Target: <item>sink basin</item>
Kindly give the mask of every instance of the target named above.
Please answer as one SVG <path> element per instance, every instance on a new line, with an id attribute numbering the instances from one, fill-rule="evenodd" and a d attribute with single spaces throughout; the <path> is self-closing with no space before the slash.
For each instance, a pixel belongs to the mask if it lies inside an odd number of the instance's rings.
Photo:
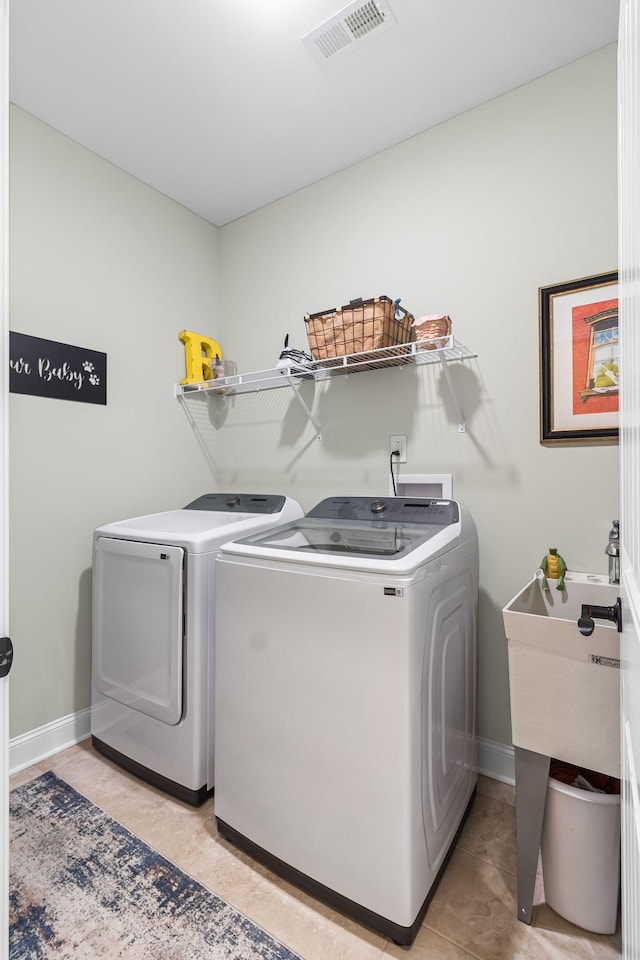
<path id="1" fill-rule="evenodd" d="M 620 778 L 620 673 L 619 668 L 620 636 L 614 623 L 596 619 L 593 633 L 588 638 L 579 632 L 577 624 L 583 602 L 612 607 L 620 593 L 620 586 L 609 584 L 607 577 L 588 574 L 566 573 L 564 590 L 556 590 L 557 581 L 549 579 L 549 591 L 543 591 L 538 576 L 527 583 L 502 610 L 508 648 L 512 730 L 512 741 L 516 746 Z"/>

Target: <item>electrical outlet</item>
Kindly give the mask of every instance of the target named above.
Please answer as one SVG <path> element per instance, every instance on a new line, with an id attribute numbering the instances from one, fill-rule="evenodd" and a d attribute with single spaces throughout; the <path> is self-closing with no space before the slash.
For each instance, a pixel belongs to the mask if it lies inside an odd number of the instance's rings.
<path id="1" fill-rule="evenodd" d="M 406 435 L 396 435 L 390 437 L 390 454 L 396 453 L 400 454 L 392 459 L 397 463 L 407 463 L 407 439 Z"/>

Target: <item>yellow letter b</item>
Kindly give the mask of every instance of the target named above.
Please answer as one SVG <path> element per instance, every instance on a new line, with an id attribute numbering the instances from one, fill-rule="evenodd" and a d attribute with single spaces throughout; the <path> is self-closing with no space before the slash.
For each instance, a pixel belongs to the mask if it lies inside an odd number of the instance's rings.
<path id="1" fill-rule="evenodd" d="M 179 339 L 185 346 L 186 377 L 180 381 L 182 385 L 202 382 L 203 381 L 213 379 L 212 366 L 211 361 L 215 359 L 222 360 L 222 351 L 220 345 L 214 340 L 191 331 L 183 330 L 179 335 Z"/>

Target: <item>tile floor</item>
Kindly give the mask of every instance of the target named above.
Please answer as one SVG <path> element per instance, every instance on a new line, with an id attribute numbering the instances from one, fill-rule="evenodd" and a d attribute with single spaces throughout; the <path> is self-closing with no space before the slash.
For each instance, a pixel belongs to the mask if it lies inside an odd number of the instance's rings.
<path id="1" fill-rule="evenodd" d="M 526 926 L 516 920 L 516 882 L 514 788 L 481 776 L 474 805 L 417 938 L 411 949 L 401 948 L 298 891 L 217 836 L 212 800 L 197 809 L 168 797 L 125 772 L 101 756 L 85 741 L 15 775 L 10 783 L 14 787 L 50 769 L 181 868 L 289 946 L 305 960 L 472 960 L 613 960 L 621 955 L 620 934 L 605 936 L 591 934 L 563 920 L 545 904 L 542 880 L 539 876 L 532 925 Z"/>

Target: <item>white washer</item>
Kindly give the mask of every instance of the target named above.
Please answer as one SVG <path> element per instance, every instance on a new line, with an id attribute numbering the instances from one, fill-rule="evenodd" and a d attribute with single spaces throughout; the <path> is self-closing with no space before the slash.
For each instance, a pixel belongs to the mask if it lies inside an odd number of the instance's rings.
<path id="1" fill-rule="evenodd" d="M 478 782 L 476 725 L 478 548 L 476 528 L 466 508 L 452 500 L 333 498 L 321 503 L 304 518 L 222 547 L 217 559 L 215 748 L 216 752 L 215 810 L 220 833 L 294 883 L 403 945 L 413 942 Z M 237 597 L 252 598 L 238 609 Z"/>
<path id="2" fill-rule="evenodd" d="M 215 577 L 214 555 L 222 542 L 302 516 L 300 504 L 281 495 L 206 494 L 184 508 L 103 525 L 94 531 L 91 730 L 94 747 L 117 763 L 164 790 L 192 804 L 201 804 L 214 785 L 213 726 Z"/>

